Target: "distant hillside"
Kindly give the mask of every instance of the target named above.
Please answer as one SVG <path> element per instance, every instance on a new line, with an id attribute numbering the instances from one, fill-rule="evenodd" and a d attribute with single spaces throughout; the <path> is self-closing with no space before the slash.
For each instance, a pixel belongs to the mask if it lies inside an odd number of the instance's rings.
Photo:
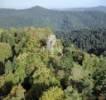
<path id="1" fill-rule="evenodd" d="M 56 10 L 69 11 L 97 11 L 106 12 L 106 7 L 104 6 L 96 6 L 98 7 L 93 7 L 81 8 L 70 8 L 62 9 L 58 9 Z"/>
<path id="2" fill-rule="evenodd" d="M 44 27 L 48 26 L 52 28 L 52 29 L 59 30 L 68 31 L 76 29 L 89 28 L 97 28 L 106 27 L 106 7 L 102 7 L 88 8 L 84 8 L 74 9 L 68 10 L 70 9 L 64 10 L 53 10 L 44 8 L 37 6 L 32 8 L 23 10 L 7 9 L 0 9 L 0 27 L 6 28 L 13 27 L 23 27 L 27 26 Z"/>

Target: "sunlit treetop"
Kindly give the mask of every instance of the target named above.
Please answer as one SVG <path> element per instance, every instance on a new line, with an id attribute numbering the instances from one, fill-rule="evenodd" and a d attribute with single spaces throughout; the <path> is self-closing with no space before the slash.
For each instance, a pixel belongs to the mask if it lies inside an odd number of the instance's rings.
<path id="1" fill-rule="evenodd" d="M 9 58 L 12 54 L 11 48 L 9 44 L 5 43 L 0 43 L 0 60 L 1 62 L 4 61 L 4 60 Z"/>

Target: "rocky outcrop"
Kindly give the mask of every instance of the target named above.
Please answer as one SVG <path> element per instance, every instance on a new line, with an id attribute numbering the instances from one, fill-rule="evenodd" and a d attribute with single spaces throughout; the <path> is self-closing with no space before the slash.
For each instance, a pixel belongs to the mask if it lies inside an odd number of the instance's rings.
<path id="1" fill-rule="evenodd" d="M 56 43 L 56 36 L 55 35 L 52 35 L 48 36 L 47 42 L 46 45 L 47 43 L 47 48 L 49 52 L 53 52 L 54 47 Z"/>

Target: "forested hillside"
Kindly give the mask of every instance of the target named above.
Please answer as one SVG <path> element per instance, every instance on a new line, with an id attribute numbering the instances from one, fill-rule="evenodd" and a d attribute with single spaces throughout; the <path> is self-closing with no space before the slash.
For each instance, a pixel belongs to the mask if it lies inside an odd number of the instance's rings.
<path id="1" fill-rule="evenodd" d="M 65 42 L 56 37 L 54 34 L 50 29 L 46 28 L 35 28 L 31 27 L 29 28 L 17 29 L 11 28 L 13 29 L 0 29 L 0 100 L 106 100 L 106 57 L 102 55 L 98 56 L 94 55 L 95 54 L 90 54 L 77 48 L 71 43 L 67 45 L 64 44 Z M 74 40 L 74 35 L 73 38 Z"/>
<path id="2" fill-rule="evenodd" d="M 106 29 L 100 28 L 102 29 L 98 28 L 95 28 L 97 29 L 83 29 L 71 31 L 70 32 L 64 31 L 66 32 L 62 31 L 56 31 L 55 34 L 56 34 L 58 38 L 62 39 L 64 41 L 64 45 L 70 45 L 70 43 L 74 43 L 75 45 L 76 46 L 81 49 L 87 51 L 88 53 L 92 53 L 98 55 L 98 56 L 102 55 L 106 56 Z"/>
<path id="3" fill-rule="evenodd" d="M 106 7 L 101 7 L 103 6 L 98 7 L 88 8 L 83 8 L 65 9 L 60 9 L 62 10 L 56 9 L 57 10 L 52 9 L 48 9 L 37 6 L 32 8 L 22 10 L 6 9 L 0 9 L 0 27 L 6 28 L 15 27 L 24 27 L 28 26 L 41 27 L 47 27 L 51 28 L 54 32 L 55 35 L 66 42 L 63 44 L 67 45 L 71 43 L 74 43 L 75 46 L 90 53 L 93 53 L 99 56 L 100 55 L 106 55 Z"/>
<path id="4" fill-rule="evenodd" d="M 106 7 L 102 7 L 88 8 L 90 9 L 83 8 L 83 10 L 79 9 L 61 10 L 56 10 L 48 9 L 37 6 L 32 8 L 22 10 L 6 9 L 0 9 L 0 27 L 8 28 L 11 27 L 23 27 L 27 26 L 44 27 L 48 27 L 48 26 L 55 30 L 60 30 L 67 31 L 80 29 L 89 28 L 106 28 Z"/>

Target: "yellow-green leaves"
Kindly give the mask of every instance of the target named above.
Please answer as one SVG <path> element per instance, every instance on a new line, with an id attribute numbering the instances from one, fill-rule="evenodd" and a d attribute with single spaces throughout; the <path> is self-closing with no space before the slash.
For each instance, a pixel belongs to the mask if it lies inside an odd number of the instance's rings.
<path id="1" fill-rule="evenodd" d="M 51 88 L 44 92 L 40 99 L 41 100 L 64 100 L 64 93 L 62 89 L 58 87 L 51 87 Z"/>
<path id="2" fill-rule="evenodd" d="M 35 72 L 33 75 L 34 80 L 34 84 L 38 84 L 36 83 L 47 85 L 47 86 L 54 85 L 59 85 L 59 81 L 58 81 L 50 70 L 51 69 L 46 68 L 48 67 L 43 66 L 41 67 L 39 67 Z"/>
<path id="3" fill-rule="evenodd" d="M 68 86 L 65 91 L 65 99 L 63 100 L 83 100 L 81 95 L 82 94 L 78 93 L 78 91 L 71 86 Z"/>
<path id="4" fill-rule="evenodd" d="M 24 96 L 25 90 L 20 84 L 15 86 L 14 86 L 11 91 L 9 95 L 5 98 L 2 100 L 24 100 L 25 98 L 25 94 Z"/>
<path id="5" fill-rule="evenodd" d="M 12 56 L 12 53 L 10 45 L 7 43 L 0 43 L 0 61 L 3 62 L 4 62 L 5 59 L 7 59 Z"/>
<path id="6" fill-rule="evenodd" d="M 75 64 L 73 68 L 72 69 L 72 79 L 77 81 L 83 79 L 84 79 L 85 72 L 84 71 L 80 65 Z"/>

